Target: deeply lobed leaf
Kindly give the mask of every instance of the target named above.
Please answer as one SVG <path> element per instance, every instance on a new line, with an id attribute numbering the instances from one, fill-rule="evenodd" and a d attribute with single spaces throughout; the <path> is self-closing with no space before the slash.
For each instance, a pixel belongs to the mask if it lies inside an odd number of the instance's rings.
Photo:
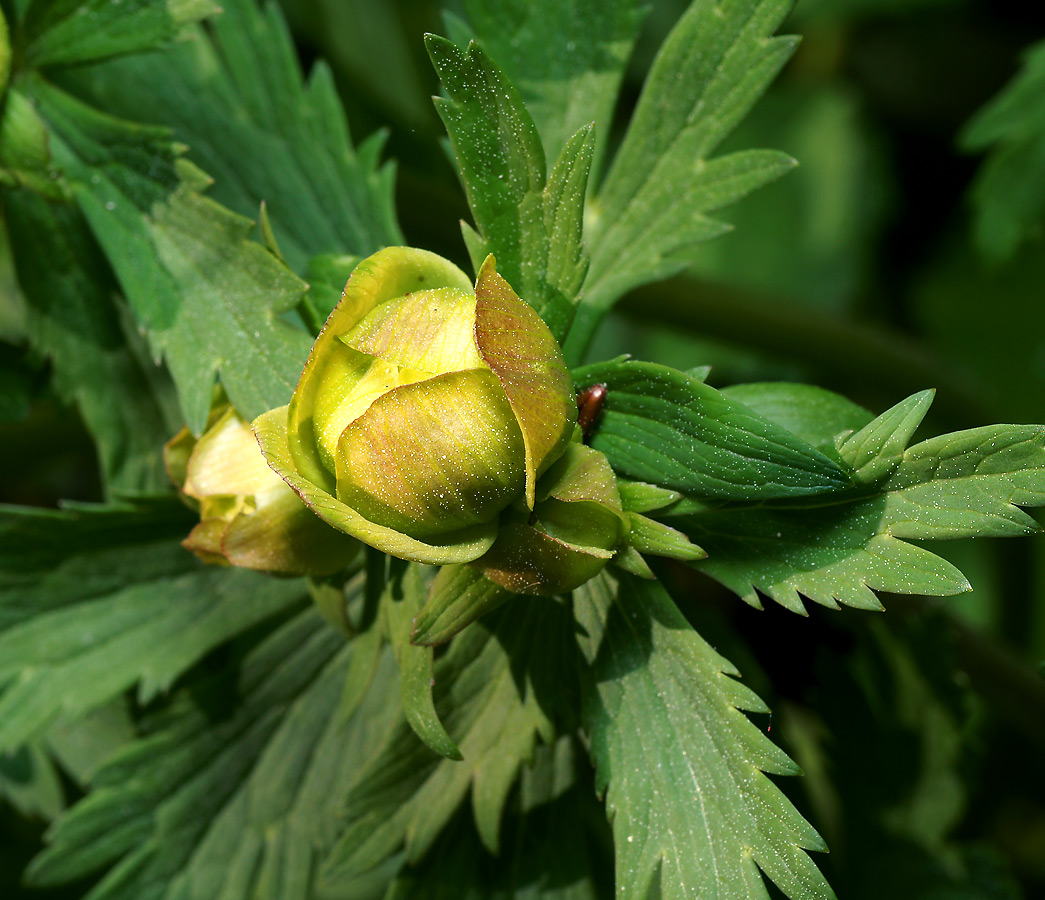
<path id="1" fill-rule="evenodd" d="M 116 864 L 88 894 L 89 900 L 140 900 L 146 898 L 209 900 L 217 896 L 270 896 L 288 900 L 309 900 L 313 895 L 316 861 L 336 836 L 337 810 L 356 778 L 360 759 L 371 758 L 399 715 L 394 667 L 386 653 L 358 716 L 346 722 L 336 714 L 342 684 L 353 650 L 312 610 L 294 616 L 259 642 L 238 662 L 208 682 L 195 682 L 169 709 L 148 723 L 148 733 L 119 752 L 94 778 L 92 793 L 56 824 L 49 847 L 34 862 L 30 877 L 39 885 L 59 883 Z M 235 692 L 239 702 L 227 709 L 209 709 L 198 700 L 208 692 Z"/>
<path id="2" fill-rule="evenodd" d="M 828 898 L 834 895 L 804 850 L 826 850 L 822 840 L 763 773 L 794 774 L 798 768 L 744 716 L 744 711 L 767 711 L 757 696 L 732 678 L 738 670 L 714 651 L 687 623 L 659 583 L 602 575 L 575 593 L 575 613 L 584 630 L 578 640 L 591 668 L 585 685 L 584 714 L 600 789 L 604 791 L 614 831 L 618 899 L 646 897 L 658 884 L 660 896 L 672 900 L 713 897 L 766 898 L 760 869 L 790 898 Z"/>
<path id="3" fill-rule="evenodd" d="M 811 502 L 772 502 L 755 507 L 726 503 L 711 505 L 679 503 L 668 513 L 681 519 L 668 519 L 708 551 L 709 558 L 694 564 L 758 607 L 758 591 L 797 612 L 804 612 L 802 596 L 831 608 L 841 604 L 870 609 L 882 608 L 875 591 L 946 596 L 971 589 L 967 580 L 951 563 L 906 540 L 1021 535 L 1037 530 L 1037 523 L 1018 507 L 1045 505 L 1045 426 L 999 425 L 945 435 L 907 446 L 931 399 L 929 391 L 911 396 L 853 433 L 868 414 L 856 407 L 831 400 L 839 459 L 852 468 L 858 487 Z M 812 404 L 802 413 L 797 405 L 789 407 L 788 426 L 814 440 L 823 426 Z M 770 390 L 751 388 L 741 395 L 758 409 L 761 394 L 778 403 L 782 393 L 803 391 L 797 386 L 773 386 Z"/>
<path id="4" fill-rule="evenodd" d="M 463 5 L 464 19 L 448 18 L 451 37 L 460 46 L 473 37 L 500 66 L 518 90 L 549 154 L 556 154 L 578 130 L 593 122 L 596 144 L 593 174 L 599 171 L 598 163 L 606 143 L 619 87 L 645 12 L 635 0 L 611 0 L 594 4 L 579 0 L 467 0 Z"/>
<path id="5" fill-rule="evenodd" d="M 139 0 L 126 6 L 107 0 L 34 0 L 28 4 L 22 24 L 26 64 L 33 67 L 64 66 L 88 63 L 118 55 L 139 53 L 160 48 L 179 35 L 184 25 L 217 13 L 220 8 L 209 0 Z"/>
<path id="6" fill-rule="evenodd" d="M 403 244 L 393 205 L 393 166 L 379 164 L 382 141 L 380 133 L 353 148 L 347 122 L 329 67 L 319 60 L 305 80 L 285 21 L 276 3 L 260 8 L 254 0 L 222 0 L 222 12 L 210 22 L 207 32 L 200 31 L 159 55 L 127 57 L 84 71 L 70 87 L 113 115 L 172 128 L 174 138 L 188 146 L 187 156 L 215 179 L 210 196 L 241 215 L 255 216 L 263 202 L 279 249 L 293 271 L 306 277 L 309 259 L 320 254 L 353 254 L 363 258 L 383 246 Z M 348 273 L 335 286 L 340 293 Z"/>
<path id="7" fill-rule="evenodd" d="M 134 507 L 82 507 L 60 513 L 7 509 L 0 512 L 0 525 L 11 551 L 23 544 L 32 547 L 16 564 L 4 564 L 0 589 L 0 682 L 6 686 L 0 697 L 0 746 L 10 749 L 39 734 L 60 716 L 81 716 L 137 684 L 140 701 L 148 703 L 215 646 L 302 601 L 301 583 L 275 580 L 241 570 L 203 568 L 170 537 L 184 534 L 185 518 L 172 514 L 171 501 Z"/>
<path id="8" fill-rule="evenodd" d="M 476 269 L 491 252 L 497 257 L 499 271 L 523 299 L 535 308 L 561 342 L 572 318 L 572 308 L 587 269 L 587 259 L 581 244 L 581 225 L 586 187 L 594 145 L 590 127 L 581 128 L 564 146 L 549 178 L 546 174 L 545 155 L 537 129 L 516 88 L 475 43 L 464 52 L 445 39 L 430 35 L 425 43 L 448 96 L 436 99 L 437 107 L 447 129 L 479 234 L 465 226 L 466 243 Z"/>
<path id="9" fill-rule="evenodd" d="M 344 813 L 345 831 L 327 862 L 325 876 L 332 884 L 367 871 L 403 848 L 410 863 L 416 862 L 426 853 L 469 792 L 476 823 L 484 845 L 495 853 L 499 845 L 500 820 L 511 788 L 522 765 L 532 757 L 538 734 L 550 743 L 553 730 L 551 707 L 561 701 L 569 624 L 561 608 L 550 602 L 517 603 L 504 609 L 489 628 L 490 617 L 459 635 L 435 667 L 435 706 L 445 726 L 460 749 L 463 763 L 438 758 L 403 726 L 360 774 L 359 788 L 351 797 Z"/>
<path id="10" fill-rule="evenodd" d="M 787 172 L 795 161 L 776 151 L 745 151 L 714 159 L 710 155 L 753 105 L 794 49 L 795 39 L 771 36 L 791 7 L 788 0 L 695 0 L 684 13 L 658 53 L 621 146 L 585 219 L 592 262 L 576 322 L 565 347 L 567 358 L 576 362 L 582 355 L 602 313 L 631 288 L 675 274 L 686 265 L 680 251 L 724 233 L 730 227 L 707 215 Z"/>
<path id="11" fill-rule="evenodd" d="M 150 361 L 143 342 L 111 300 L 115 288 L 85 221 L 74 207 L 50 203 L 30 191 L 5 191 L 4 214 L 10 233 L 20 286 L 27 299 L 29 341 L 35 349 L 51 360 L 53 386 L 62 399 L 75 404 L 97 447 L 104 482 L 108 491 L 155 491 L 168 486 L 159 447 L 179 426 L 176 399 L 166 373 Z"/>

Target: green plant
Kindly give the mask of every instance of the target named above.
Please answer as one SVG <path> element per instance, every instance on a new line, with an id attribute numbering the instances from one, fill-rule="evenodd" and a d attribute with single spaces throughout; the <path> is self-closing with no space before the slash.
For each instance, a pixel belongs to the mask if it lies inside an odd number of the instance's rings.
<path id="1" fill-rule="evenodd" d="M 282 12 L 235 0 L 2 0 L 0 21 L 0 370 L 7 473 L 21 473 L 21 504 L 0 509 L 0 786 L 13 840 L 12 882 L 21 876 L 34 819 L 52 822 L 25 873 L 27 894 L 137 898 L 567 896 L 1006 898 L 1044 883 L 1045 784 L 1025 761 L 1041 751 L 1045 687 L 1027 661 L 1045 658 L 1045 621 L 1031 557 L 1041 544 L 1021 543 L 1007 562 L 994 544 L 957 552 L 938 542 L 1038 529 L 1026 511 L 1045 504 L 1045 426 L 981 424 L 1006 415 L 1040 420 L 1041 51 L 962 134 L 967 150 L 991 150 L 973 189 L 975 238 L 995 268 L 973 268 L 962 231 L 911 279 L 928 346 L 965 355 L 960 367 L 939 361 L 883 323 L 858 324 L 852 310 L 883 208 L 856 189 L 886 193 L 882 153 L 833 79 L 844 38 L 859 40 L 866 15 L 917 31 L 919 16 L 957 16 L 950 4 L 822 2 L 800 5 L 789 24 L 808 32 L 810 47 L 756 108 L 798 44 L 779 35 L 789 0 L 696 0 L 674 14 L 655 53 L 636 51 L 643 90 L 614 116 L 643 20 L 638 3 L 462 0 L 424 46 L 442 88 L 436 102 L 467 207 L 444 167 L 424 105 L 412 17 L 428 7 L 402 5 L 402 29 L 384 4 L 286 3 L 299 33 L 326 45 L 361 122 L 380 116 L 407 168 L 397 212 L 392 163 L 382 161 L 386 133 L 352 144 L 333 71 L 318 62 L 306 79 Z M 892 597 L 890 615 L 808 615 L 806 605 L 882 610 L 881 594 L 946 597 L 983 585 L 963 607 Z M 96 454 L 99 483 L 63 482 L 60 449 Z M 810 151 L 814 181 L 798 181 L 788 152 L 750 148 L 773 134 Z M 917 439 L 940 379 L 944 413 Z M 975 790 L 968 769 L 1023 791 Z M 285 485 L 260 465 L 246 422 Z M 985 320 L 987 289 L 1009 321 Z M 53 484 L 79 499 L 47 509 Z M 802 381 L 848 385 L 862 402 Z M 447 223 L 462 215 L 463 242 L 447 239 Z M 445 403 L 472 391 L 458 421 Z M 718 212 L 737 203 L 735 235 Z"/>

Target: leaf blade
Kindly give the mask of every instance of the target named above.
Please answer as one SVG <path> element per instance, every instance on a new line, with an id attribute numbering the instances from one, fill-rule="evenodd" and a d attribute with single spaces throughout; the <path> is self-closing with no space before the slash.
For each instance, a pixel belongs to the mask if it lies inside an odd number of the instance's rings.
<path id="1" fill-rule="evenodd" d="M 606 790 L 617 852 L 617 897 L 645 897 L 659 871 L 660 893 L 671 900 L 704 896 L 765 897 L 758 866 L 792 899 L 834 896 L 804 850 L 825 849 L 822 841 L 763 773 L 795 774 L 796 766 L 744 717 L 742 710 L 766 710 L 755 695 L 728 676 L 738 673 L 690 628 L 659 584 L 624 577 L 618 584 L 603 575 L 575 594 L 576 614 L 586 633 L 580 644 L 592 670 L 585 692 L 585 718 L 590 732 L 599 785 Z"/>
<path id="2" fill-rule="evenodd" d="M 744 500 L 819 493 L 847 485 L 848 477 L 838 464 L 797 437 L 687 374 L 651 363 L 626 361 L 593 365 L 575 371 L 575 379 L 581 388 L 600 382 L 608 387 L 600 423 L 590 445 L 605 454 L 619 475 L 693 495 Z"/>

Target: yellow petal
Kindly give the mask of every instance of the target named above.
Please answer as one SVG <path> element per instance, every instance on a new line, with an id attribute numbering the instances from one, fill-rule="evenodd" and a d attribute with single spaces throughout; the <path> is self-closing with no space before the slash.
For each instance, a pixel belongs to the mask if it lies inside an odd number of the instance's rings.
<path id="1" fill-rule="evenodd" d="M 450 373 L 395 389 L 376 400 L 366 413 L 345 428 L 338 446 L 338 497 L 371 520 L 426 540 L 447 531 L 489 521 L 522 493 L 525 477 L 522 436 L 500 384 L 488 369 Z"/>
<path id="2" fill-rule="evenodd" d="M 314 427 L 315 407 L 319 393 L 336 383 L 340 367 L 351 365 L 336 349 L 346 349 L 340 340 L 373 309 L 381 303 L 417 290 L 448 287 L 468 291 L 472 285 L 464 272 L 438 255 L 414 248 L 390 247 L 379 251 L 361 262 L 353 272 L 338 304 L 332 312 L 313 346 L 291 401 L 288 428 L 289 450 L 298 471 L 313 482 L 332 491 L 334 487 L 333 470 L 321 456 Z"/>
<path id="3" fill-rule="evenodd" d="M 317 515 L 330 525 L 383 552 L 405 559 L 433 565 L 469 562 L 479 557 L 491 547 L 496 534 L 496 523 L 489 523 L 442 536 L 439 542 L 424 542 L 372 522 L 316 485 L 297 471 L 287 444 L 288 407 L 282 407 L 267 412 L 255 420 L 253 427 L 268 463 Z"/>

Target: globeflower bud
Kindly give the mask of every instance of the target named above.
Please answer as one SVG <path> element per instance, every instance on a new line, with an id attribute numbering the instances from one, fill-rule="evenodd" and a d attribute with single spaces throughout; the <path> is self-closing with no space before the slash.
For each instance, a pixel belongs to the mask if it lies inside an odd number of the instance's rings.
<path id="1" fill-rule="evenodd" d="M 615 475 L 603 454 L 578 442 L 573 443 L 539 483 L 535 508 L 528 516 L 515 509 L 505 516 L 493 547 L 474 564 L 489 579 L 515 593 L 553 595 L 571 591 L 598 574 L 627 538 L 630 523 L 622 508 Z"/>
<path id="2" fill-rule="evenodd" d="M 360 263 L 314 345 L 290 405 L 267 413 L 255 421 L 255 430 L 270 465 L 326 522 L 386 553 L 429 564 L 466 563 L 481 557 L 495 542 L 502 512 L 517 502 L 533 510 L 538 479 L 563 453 L 575 428 L 576 412 L 572 381 L 556 341 L 537 313 L 496 273 L 493 256 L 483 263 L 474 287 L 462 271 L 443 258 L 419 249 L 395 247 L 382 250 Z"/>
<path id="3" fill-rule="evenodd" d="M 206 430 L 198 440 L 185 428 L 163 448 L 168 473 L 187 501 L 200 512 L 201 520 L 182 544 L 207 563 L 236 566 L 284 574 L 328 575 L 343 568 L 360 548 L 358 543 L 318 519 L 267 465 L 248 423 L 239 417 L 229 404 L 221 404 L 211 413 Z"/>

